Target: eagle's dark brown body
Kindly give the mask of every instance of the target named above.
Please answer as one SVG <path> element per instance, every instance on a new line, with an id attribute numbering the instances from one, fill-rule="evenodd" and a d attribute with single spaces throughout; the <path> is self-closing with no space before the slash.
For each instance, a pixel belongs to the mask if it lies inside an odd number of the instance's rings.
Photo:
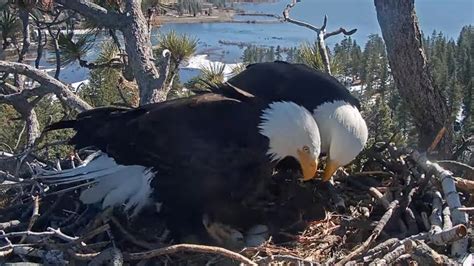
<path id="1" fill-rule="evenodd" d="M 266 182 L 270 181 L 274 167 L 266 153 L 268 149 L 268 139 L 257 131 L 263 106 L 253 103 L 249 104 L 215 94 L 205 94 L 197 96 L 142 106 L 135 109 L 113 108 L 99 108 L 79 114 L 76 120 L 59 122 L 50 126 L 49 130 L 71 127 L 77 132 L 70 142 L 78 149 L 93 146 L 113 157 L 118 164 L 150 167 L 157 173 L 151 181 L 154 201 L 163 203 L 163 213 L 172 232 L 179 237 L 202 229 L 202 213 L 208 213 L 218 219 L 220 210 L 227 208 L 234 214 L 234 224 L 241 226 L 262 221 L 266 217 L 261 208 L 253 209 L 252 205 L 258 200 L 253 195 L 262 196 L 268 187 Z"/>

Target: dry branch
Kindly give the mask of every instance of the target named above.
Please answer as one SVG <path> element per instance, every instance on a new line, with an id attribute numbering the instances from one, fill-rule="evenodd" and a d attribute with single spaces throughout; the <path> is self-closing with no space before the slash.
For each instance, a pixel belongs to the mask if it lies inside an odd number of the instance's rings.
<path id="1" fill-rule="evenodd" d="M 415 241 L 417 242 L 413 244 L 413 252 L 411 253 L 411 257 L 417 262 L 421 265 L 455 265 L 455 263 L 445 256 L 438 253 L 426 244 L 421 241 Z"/>
<path id="2" fill-rule="evenodd" d="M 40 215 L 39 212 L 39 196 L 34 196 L 33 203 L 33 208 L 32 213 L 27 229 L 27 231 L 30 231 L 33 227 L 36 221 Z M 23 243 L 26 239 L 26 235 L 21 238 L 20 243 Z"/>
<path id="3" fill-rule="evenodd" d="M 348 31 L 342 27 L 335 31 L 326 34 L 327 19 L 327 15 L 325 15 L 322 26 L 320 27 L 315 26 L 309 23 L 298 20 L 293 19 L 290 17 L 290 13 L 291 9 L 295 6 L 298 1 L 296 0 L 292 0 L 285 8 L 282 13 L 283 13 L 283 17 L 284 21 L 300 26 L 307 28 L 315 32 L 317 36 L 318 47 L 325 69 L 327 73 L 331 74 L 331 70 L 330 66 L 329 55 L 326 48 L 325 39 L 342 33 L 347 36 L 354 34 L 358 29 L 353 29 Z"/>
<path id="4" fill-rule="evenodd" d="M 397 258 L 404 254 L 409 253 L 412 251 L 414 243 L 413 241 L 409 240 L 398 246 L 396 248 L 384 255 L 382 259 L 376 260 L 372 263 L 369 265 L 389 265 L 393 263 Z"/>
<path id="5" fill-rule="evenodd" d="M 432 233 L 436 233 L 442 231 L 442 211 L 443 201 L 441 193 L 438 191 L 434 191 L 433 195 L 432 208 L 432 212 L 430 216 L 431 230 Z"/>
<path id="6" fill-rule="evenodd" d="M 339 265 L 343 265 L 345 264 L 354 258 L 354 257 L 362 255 L 369 247 L 372 243 L 380 234 L 385 226 L 392 215 L 394 210 L 398 205 L 398 200 L 393 200 L 395 201 L 391 202 L 387 210 L 377 224 L 372 233 L 364 243 L 363 243 L 357 248 L 338 262 Z"/>
<path id="7" fill-rule="evenodd" d="M 455 225 L 462 224 L 468 226 L 468 217 L 466 213 L 459 210 L 458 208 L 462 207 L 460 199 L 458 194 L 456 190 L 456 187 L 452 173 L 444 169 L 436 163 L 433 163 L 428 160 L 425 155 L 414 151 L 411 155 L 414 160 L 426 171 L 432 171 L 440 182 L 441 182 L 446 201 L 451 211 L 451 216 L 453 221 Z M 467 251 L 467 247 L 468 243 L 467 239 L 462 239 L 453 243 L 451 251 L 452 255 L 459 256 L 464 255 Z"/>
<path id="8" fill-rule="evenodd" d="M 93 258 L 91 262 L 87 265 L 92 266 L 98 266 L 106 264 L 107 265 L 119 266 L 123 265 L 123 257 L 122 253 L 119 249 L 115 248 L 112 247 L 104 250 L 99 254 Z"/>
<path id="9" fill-rule="evenodd" d="M 375 198 L 377 199 L 382 206 L 386 209 L 388 209 L 390 204 L 390 203 L 379 190 L 374 187 L 370 187 L 369 189 L 369 193 Z"/>
<path id="10" fill-rule="evenodd" d="M 124 259 L 129 261 L 132 260 L 137 260 L 148 259 L 171 254 L 179 252 L 194 252 L 220 255 L 240 262 L 246 265 L 258 265 L 249 259 L 242 255 L 220 247 L 209 246 L 189 244 L 180 244 L 153 250 L 144 252 L 134 253 L 124 253 Z"/>
<path id="11" fill-rule="evenodd" d="M 474 181 L 470 180 L 467 180 L 462 178 L 454 177 L 456 187 L 461 190 L 469 193 L 474 194 Z"/>
<path id="12" fill-rule="evenodd" d="M 467 229 L 465 225 L 459 224 L 449 229 L 441 231 L 436 233 L 426 232 L 411 236 L 409 239 L 416 240 L 425 240 L 436 245 L 443 246 L 452 242 L 457 241 L 466 237 L 467 233 Z"/>
<path id="13" fill-rule="evenodd" d="M 70 90 L 70 86 L 66 85 L 50 76 L 48 74 L 29 65 L 4 61 L 0 61 L 0 72 L 14 73 L 24 75 L 36 81 L 46 88 L 50 90 L 49 92 L 56 94 L 58 98 L 63 99 L 65 103 L 73 109 L 80 112 L 93 108 L 89 104 L 84 101 L 77 96 Z"/>

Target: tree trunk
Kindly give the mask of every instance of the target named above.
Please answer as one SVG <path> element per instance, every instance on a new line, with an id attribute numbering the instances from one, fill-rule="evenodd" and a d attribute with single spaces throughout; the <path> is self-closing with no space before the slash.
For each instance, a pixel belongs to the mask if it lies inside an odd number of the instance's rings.
<path id="1" fill-rule="evenodd" d="M 141 10 L 140 1 L 129 0 L 126 5 L 126 9 L 130 14 L 130 22 L 123 27 L 122 31 L 124 36 L 125 48 L 128 56 L 129 62 L 132 68 L 134 76 L 140 89 L 140 105 L 153 102 L 158 102 L 166 100 L 166 95 L 163 95 L 154 93 L 155 90 L 160 90 L 164 81 L 164 74 L 161 78 L 159 72 L 155 65 L 153 55 L 151 42 L 146 20 Z"/>
<path id="2" fill-rule="evenodd" d="M 167 74 L 160 72 L 155 65 L 147 22 L 141 10 L 141 0 L 126 0 L 125 13 L 119 13 L 106 9 L 90 1 L 84 0 L 56 0 L 56 2 L 61 4 L 65 7 L 75 11 L 93 20 L 98 24 L 110 29 L 115 29 L 119 30 L 123 33 L 125 45 L 125 50 L 127 54 L 129 64 L 138 85 L 140 93 L 140 105 L 153 102 L 158 102 L 166 100 L 167 92 L 162 88 Z"/>
<path id="3" fill-rule="evenodd" d="M 429 72 L 426 57 L 422 45 L 422 39 L 414 7 L 414 0 L 374 0 L 378 20 L 386 46 L 389 62 L 396 85 L 402 98 L 406 102 L 418 131 L 418 141 L 420 148 L 424 149 L 428 148 L 440 130 L 446 125 L 447 131 L 442 141 L 438 146 L 441 153 L 449 153 L 452 145 L 452 132 L 450 118 L 446 101 L 437 87 L 435 88 Z"/>

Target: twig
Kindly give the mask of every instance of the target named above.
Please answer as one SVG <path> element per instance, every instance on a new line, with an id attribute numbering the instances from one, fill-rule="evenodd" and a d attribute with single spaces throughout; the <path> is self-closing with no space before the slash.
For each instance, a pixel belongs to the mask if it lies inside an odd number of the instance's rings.
<path id="1" fill-rule="evenodd" d="M 27 229 L 27 231 L 30 231 L 33 227 L 35 223 L 39 216 L 39 196 L 37 195 L 33 197 L 33 209 L 32 213 Z M 24 235 L 21 239 L 19 243 L 21 244 L 22 243 L 26 240 L 26 235 Z"/>
<path id="2" fill-rule="evenodd" d="M 87 233 L 80 237 L 76 237 L 74 240 L 74 241 L 67 243 L 64 244 L 64 246 L 69 246 L 79 244 L 94 237 L 99 234 L 104 232 L 110 229 L 110 225 L 109 224 L 105 224 Z"/>
<path id="3" fill-rule="evenodd" d="M 398 205 L 398 200 L 395 200 L 390 203 L 389 207 L 377 224 L 372 233 L 364 243 L 363 243 L 357 248 L 338 262 L 337 264 L 339 265 L 343 265 L 350 261 L 353 257 L 360 256 L 363 252 L 367 250 L 371 243 L 378 237 L 392 215 L 394 210 Z"/>
<path id="4" fill-rule="evenodd" d="M 369 193 L 375 198 L 377 199 L 382 206 L 387 210 L 390 204 L 390 203 L 379 190 L 374 187 L 370 187 L 369 189 Z"/>
<path id="5" fill-rule="evenodd" d="M 353 29 L 349 31 L 341 27 L 339 29 L 332 32 L 326 33 L 324 36 L 325 39 L 329 38 L 329 37 L 341 34 L 341 33 L 347 36 L 354 34 L 357 30 L 358 29 Z"/>
<path id="6" fill-rule="evenodd" d="M 7 234 L 0 235 L 0 239 L 11 237 L 27 236 L 44 237 L 55 236 L 61 239 L 68 241 L 73 241 L 79 238 L 75 237 L 72 237 L 68 236 L 63 233 L 58 229 L 48 228 L 48 231 L 40 232 L 25 231 L 15 232 L 5 233 Z"/>
<path id="7" fill-rule="evenodd" d="M 87 265 L 92 266 L 97 266 L 107 264 L 105 265 L 110 265 L 119 266 L 123 265 L 123 257 L 122 253 L 119 249 L 111 247 L 102 251 L 102 252 L 93 258 L 91 262 Z"/>
<path id="8" fill-rule="evenodd" d="M 123 227 L 115 217 L 111 216 L 110 219 L 111 221 L 119 230 L 125 237 L 128 240 L 134 244 L 140 247 L 146 249 L 144 250 L 149 250 L 155 247 L 156 249 L 156 244 L 147 242 L 142 240 L 140 240 L 135 237 L 127 231 Z"/>
<path id="9" fill-rule="evenodd" d="M 314 265 L 319 264 L 302 258 L 301 258 L 289 255 L 270 255 L 272 256 L 267 256 L 262 258 L 257 261 L 260 265 L 274 265 L 270 263 L 281 262 L 290 263 L 292 262 L 297 264 L 295 265 Z M 288 264 L 289 265 L 294 265 L 292 264 Z M 286 264 L 284 264 L 284 265 L 288 265 Z"/>
<path id="10" fill-rule="evenodd" d="M 474 167 L 457 161 L 449 160 L 438 160 L 437 163 L 444 164 L 449 164 L 454 165 L 456 166 L 464 169 L 467 170 L 472 173 L 474 172 Z M 473 176 L 472 178 L 474 178 Z"/>
<path id="11" fill-rule="evenodd" d="M 211 254 L 216 254 L 221 255 L 248 265 L 258 265 L 242 255 L 226 249 L 219 247 L 199 245 L 189 244 L 178 244 L 154 250 L 136 253 L 124 253 L 124 257 L 126 261 L 147 259 L 179 252 L 195 252 Z"/>
<path id="12" fill-rule="evenodd" d="M 437 134 L 435 138 L 432 143 L 427 150 L 427 152 L 431 152 L 435 150 L 442 138 L 445 134 L 447 130 L 445 126 L 443 126 Z"/>
<path id="13" fill-rule="evenodd" d="M 85 254 L 83 253 L 77 253 L 70 249 L 68 249 L 67 252 L 70 256 L 77 260 L 82 261 L 87 261 L 92 260 L 92 259 L 100 254 L 100 252 L 90 253 Z"/>

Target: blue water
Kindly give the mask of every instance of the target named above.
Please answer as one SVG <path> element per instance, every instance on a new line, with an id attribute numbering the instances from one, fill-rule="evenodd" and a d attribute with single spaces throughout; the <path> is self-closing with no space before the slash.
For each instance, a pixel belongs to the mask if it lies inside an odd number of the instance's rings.
<path id="1" fill-rule="evenodd" d="M 240 62 L 243 48 L 235 46 L 219 44 L 219 40 L 235 42 L 247 42 L 264 46 L 273 46 L 290 47 L 297 46 L 304 42 L 310 42 L 315 40 L 315 34 L 311 30 L 288 23 L 265 24 L 227 23 L 200 23 L 196 24 L 167 24 L 152 33 L 155 38 L 159 31 L 166 32 L 173 29 L 180 33 L 184 33 L 194 36 L 200 40 L 197 53 L 209 54 L 211 59 L 229 63 Z M 367 40 L 369 35 L 373 33 L 380 33 L 373 1 L 365 0 L 303 0 L 293 8 L 291 14 L 292 18 L 301 20 L 316 25 L 321 25 L 324 15 L 328 14 L 328 23 L 327 30 L 332 31 L 342 26 L 348 29 L 357 28 L 357 32 L 352 37 L 362 46 Z M 434 30 L 442 31 L 450 38 L 457 38 L 462 26 L 474 23 L 474 0 L 415 0 L 415 6 L 421 28 L 424 33 L 429 34 Z M 289 0 L 272 3 L 254 4 L 242 4 L 238 6 L 248 11 L 280 14 Z M 339 35 L 327 39 L 327 45 L 332 46 L 344 37 Z M 256 18 L 244 17 L 248 20 Z M 261 17 L 257 19 L 269 19 Z"/>

